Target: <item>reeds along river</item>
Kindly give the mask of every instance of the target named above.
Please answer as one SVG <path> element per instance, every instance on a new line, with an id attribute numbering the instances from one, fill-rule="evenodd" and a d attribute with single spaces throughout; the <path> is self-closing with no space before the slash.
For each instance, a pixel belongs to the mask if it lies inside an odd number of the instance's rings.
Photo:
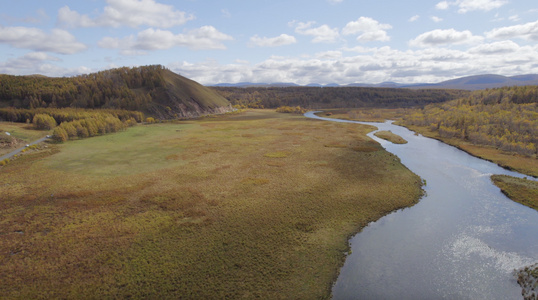
<path id="1" fill-rule="evenodd" d="M 435 140 L 417 135 L 403 127 L 393 125 L 389 122 L 381 123 L 371 123 L 355 122 L 375 126 L 382 130 L 389 130 L 407 140 L 408 144 L 396 145 L 369 135 L 382 144 L 386 150 L 398 156 L 409 169 L 426 180 L 426 195 L 413 207 L 395 212 L 370 224 L 350 240 L 352 252 L 348 257 L 333 288 L 333 299 L 521 299 L 521 290 L 513 274 L 514 269 L 538 262 L 538 212 L 508 199 L 490 180 L 491 174 L 505 174 L 519 177 L 523 175 L 503 169 L 492 163 L 473 157 L 458 149 Z M 331 121 L 335 119 L 320 118 L 309 112 L 304 116 Z"/>

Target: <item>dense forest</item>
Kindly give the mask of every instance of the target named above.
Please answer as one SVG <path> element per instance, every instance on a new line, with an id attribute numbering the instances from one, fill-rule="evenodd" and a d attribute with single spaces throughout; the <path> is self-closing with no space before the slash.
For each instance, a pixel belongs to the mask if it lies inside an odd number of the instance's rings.
<path id="1" fill-rule="evenodd" d="M 249 87 L 245 88 L 231 87 L 212 87 L 219 93 L 225 97 L 233 106 L 244 108 L 277 108 L 281 106 L 300 107 L 311 109 L 334 108 L 387 107 L 421 107 L 427 104 L 443 102 L 467 96 L 470 92 L 458 90 L 442 90 L 438 89 L 424 90 L 417 90 L 394 88 L 343 87 Z"/>
<path id="2" fill-rule="evenodd" d="M 537 155 L 538 139 L 538 86 L 523 86 L 521 87 L 509 87 L 476 91 L 466 97 L 444 103 L 429 105 L 405 116 L 403 122 L 407 125 L 428 126 L 431 131 L 437 131 L 441 137 L 462 139 L 478 145 L 492 146 L 502 150 L 529 156 Z"/>
<path id="3" fill-rule="evenodd" d="M 67 107 L 90 108 L 114 108 L 143 111 L 147 109 L 151 98 L 151 93 L 155 88 L 164 86 L 164 80 L 158 71 L 162 70 L 163 66 L 148 66 L 139 68 L 126 68 L 114 69 L 91 74 L 72 77 L 55 78 L 40 76 L 20 76 L 0 75 L 0 100 L 4 106 L 10 106 L 18 108 L 37 108 L 42 107 L 58 108 Z"/>
<path id="4" fill-rule="evenodd" d="M 167 119 L 198 116 L 202 114 L 218 112 L 220 108 L 229 107 L 229 103 L 222 97 L 213 91 L 193 81 L 176 74 L 159 65 L 131 68 L 125 67 L 72 77 L 56 78 L 41 76 L 22 76 L 0 75 L 0 107 L 10 107 L 31 109 L 40 108 L 84 108 L 119 109 L 144 112 L 162 119 Z"/>

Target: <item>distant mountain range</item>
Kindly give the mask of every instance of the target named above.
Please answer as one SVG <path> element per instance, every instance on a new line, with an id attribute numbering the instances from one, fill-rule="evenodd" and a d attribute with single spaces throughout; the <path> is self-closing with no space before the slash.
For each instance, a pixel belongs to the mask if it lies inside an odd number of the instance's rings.
<path id="1" fill-rule="evenodd" d="M 377 87 L 400 88 L 423 89 L 450 89 L 477 90 L 489 88 L 494 88 L 510 86 L 538 85 L 538 74 L 530 74 L 506 77 L 501 75 L 487 74 L 485 75 L 479 75 L 463 77 L 437 83 L 402 84 L 394 82 L 385 82 L 377 84 L 358 83 L 354 83 L 346 85 L 341 85 L 334 83 L 324 85 L 313 83 L 304 85 L 310 87 L 341 87 L 345 86 L 362 87 Z M 294 83 L 260 83 L 243 82 L 239 83 L 224 83 L 213 85 L 219 87 L 284 87 L 301 86 Z"/>

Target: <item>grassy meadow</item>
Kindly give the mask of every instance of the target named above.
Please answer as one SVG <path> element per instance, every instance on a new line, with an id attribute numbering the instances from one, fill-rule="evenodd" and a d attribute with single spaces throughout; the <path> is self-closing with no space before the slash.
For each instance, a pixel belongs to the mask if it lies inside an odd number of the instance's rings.
<path id="1" fill-rule="evenodd" d="M 243 113 L 182 122 L 134 126 L 123 132 L 68 142 L 25 155 L 0 169 L 0 295 L 4 298 L 178 298 L 193 299 L 216 298 L 284 298 L 305 299 L 330 298 L 330 290 L 348 251 L 348 238 L 370 222 L 396 209 L 413 205 L 421 195 L 421 180 L 401 164 L 399 160 L 365 135 L 372 127 L 362 125 L 327 122 L 265 110 L 256 110 Z"/>

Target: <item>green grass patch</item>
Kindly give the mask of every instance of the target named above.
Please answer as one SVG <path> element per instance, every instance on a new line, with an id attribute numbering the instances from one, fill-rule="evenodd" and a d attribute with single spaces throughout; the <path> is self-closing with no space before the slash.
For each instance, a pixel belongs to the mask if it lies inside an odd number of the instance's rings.
<path id="1" fill-rule="evenodd" d="M 261 110 L 179 123 L 156 124 L 133 127 L 124 132 L 69 142 L 28 154 L 3 166 L 0 172 L 0 293 L 5 299 L 58 298 L 178 298 L 201 299 L 230 298 L 283 298 L 306 299 L 329 298 L 332 285 L 349 249 L 348 238 L 369 223 L 396 209 L 413 205 L 421 195 L 421 180 L 365 135 L 373 128 L 356 124 L 339 124 L 309 119 L 300 116 Z M 283 127 L 300 135 L 281 135 Z M 348 145 L 348 147 L 325 147 L 325 144 Z M 355 151 L 362 148 L 378 151 Z"/>
<path id="2" fill-rule="evenodd" d="M 180 156 L 187 141 L 183 141 L 182 130 L 193 125 L 171 124 L 154 124 L 145 126 L 139 125 L 118 133 L 79 140 L 71 141 L 58 146 L 61 151 L 44 162 L 45 166 L 56 170 L 73 172 L 90 175 L 101 176 L 113 176 L 135 174 L 148 172 L 174 165 L 181 164 Z"/>
<path id="3" fill-rule="evenodd" d="M 31 142 L 39 139 L 51 133 L 53 131 L 35 130 L 33 125 L 29 124 L 22 123 L 4 122 L 0 122 L 0 133 L 9 132 L 11 136 L 22 140 L 26 142 Z"/>

